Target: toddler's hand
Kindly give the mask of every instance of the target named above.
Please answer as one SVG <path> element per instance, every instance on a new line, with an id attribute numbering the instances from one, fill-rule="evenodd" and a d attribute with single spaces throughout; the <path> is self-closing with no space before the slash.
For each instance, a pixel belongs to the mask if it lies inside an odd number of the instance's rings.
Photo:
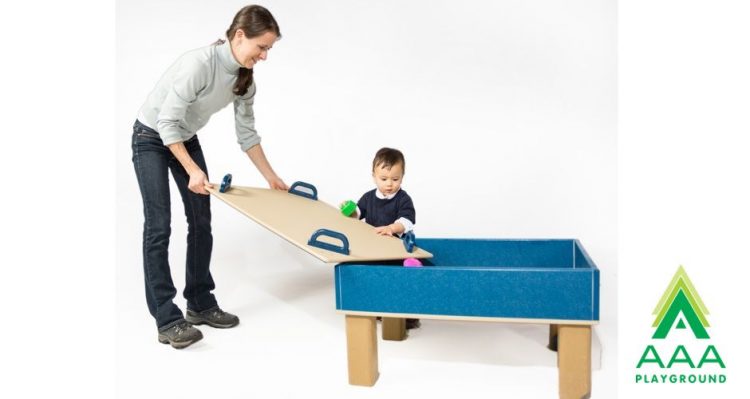
<path id="1" fill-rule="evenodd" d="M 358 218 L 358 213 L 356 207 L 356 203 L 350 200 L 345 200 L 347 201 L 342 201 L 339 205 L 339 209 L 344 216 L 347 216 L 353 218 Z"/>
<path id="2" fill-rule="evenodd" d="M 377 234 L 382 235 L 392 236 L 395 234 L 390 226 L 382 226 L 380 227 L 376 227 L 375 230 Z"/>

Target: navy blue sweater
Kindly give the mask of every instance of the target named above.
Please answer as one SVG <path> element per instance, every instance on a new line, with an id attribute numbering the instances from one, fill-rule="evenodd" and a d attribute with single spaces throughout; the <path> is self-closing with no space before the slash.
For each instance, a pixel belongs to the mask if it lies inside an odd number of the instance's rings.
<path id="1" fill-rule="evenodd" d="M 411 198 L 402 188 L 392 199 L 381 199 L 377 197 L 375 193 L 377 189 L 373 189 L 363 195 L 357 204 L 361 213 L 359 219 L 365 219 L 368 224 L 376 227 L 390 225 L 400 218 L 403 217 L 416 224 L 416 212 Z"/>

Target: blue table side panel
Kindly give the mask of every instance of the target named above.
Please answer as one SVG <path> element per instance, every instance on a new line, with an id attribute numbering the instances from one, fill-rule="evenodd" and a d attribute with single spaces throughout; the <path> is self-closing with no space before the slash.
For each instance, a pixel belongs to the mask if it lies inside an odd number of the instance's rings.
<path id="1" fill-rule="evenodd" d="M 598 269 L 548 269 L 469 268 L 441 267 L 406 268 L 397 266 L 343 265 L 335 266 L 336 305 L 338 310 L 434 315 L 579 320 L 598 320 Z"/>
<path id="2" fill-rule="evenodd" d="M 598 269 L 593 269 L 593 285 L 592 289 L 593 303 L 593 320 L 599 320 L 599 297 L 600 277 L 600 273 Z"/>
<path id="3" fill-rule="evenodd" d="M 569 239 L 549 240 L 518 240 L 476 239 L 453 239 L 417 238 L 417 245 L 433 254 L 432 263 L 441 266 L 455 266 L 460 267 L 469 266 L 542 267 L 561 268 L 574 266 L 574 251 L 576 240 Z"/>
<path id="4" fill-rule="evenodd" d="M 574 256 L 573 267 L 578 268 L 596 268 L 596 266 L 588 254 L 577 239 L 574 246 Z"/>
<path id="5" fill-rule="evenodd" d="M 594 279 L 593 281 L 595 290 L 591 290 L 597 294 L 593 297 L 594 316 L 597 321 L 599 318 L 599 289 L 600 279 L 599 270 L 582 245 L 579 240 L 575 240 L 575 244 L 574 267 L 578 269 L 587 268 L 592 269 L 594 274 Z"/>

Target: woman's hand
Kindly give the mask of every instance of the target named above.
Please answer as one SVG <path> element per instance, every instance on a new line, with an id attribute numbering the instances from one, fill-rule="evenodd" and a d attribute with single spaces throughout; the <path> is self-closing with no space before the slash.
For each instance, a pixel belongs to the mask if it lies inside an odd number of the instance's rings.
<path id="1" fill-rule="evenodd" d="M 247 150 L 246 153 L 258 170 L 266 179 L 271 189 L 288 191 L 289 187 L 276 175 L 266 157 L 260 144 L 257 144 Z"/>
<path id="2" fill-rule="evenodd" d="M 190 174 L 190 180 L 188 183 L 188 190 L 189 190 L 197 194 L 209 195 L 207 190 L 206 192 L 206 188 L 213 188 L 213 184 L 208 181 L 208 177 L 201 169 L 197 169 Z"/>
<path id="3" fill-rule="evenodd" d="M 198 165 L 193 160 L 185 147 L 183 142 L 179 142 L 168 145 L 169 149 L 185 170 L 189 176 L 188 189 L 196 194 L 209 195 L 209 193 L 205 188 L 213 188 L 213 185 L 208 181 L 208 177 Z"/>
<path id="4" fill-rule="evenodd" d="M 267 180 L 270 188 L 276 190 L 281 190 L 288 191 L 289 187 L 277 176 L 273 176 L 273 177 Z"/>
<path id="5" fill-rule="evenodd" d="M 209 182 L 206 174 L 200 169 L 196 169 L 196 170 L 189 174 L 190 177 L 188 185 L 189 190 L 197 194 L 210 195 L 206 188 L 213 188 L 213 185 Z"/>

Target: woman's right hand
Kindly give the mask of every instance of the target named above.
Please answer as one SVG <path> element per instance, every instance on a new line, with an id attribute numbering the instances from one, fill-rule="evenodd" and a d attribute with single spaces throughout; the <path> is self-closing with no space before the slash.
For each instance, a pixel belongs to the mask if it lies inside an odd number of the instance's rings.
<path id="1" fill-rule="evenodd" d="M 189 154 L 183 142 L 179 142 L 168 145 L 168 147 L 172 153 L 182 166 L 189 176 L 188 189 L 196 194 L 209 195 L 209 194 L 206 188 L 213 188 L 213 185 L 208 181 L 208 177 L 203 171 L 193 160 Z"/>
<path id="2" fill-rule="evenodd" d="M 200 169 L 198 169 L 189 174 L 190 179 L 188 185 L 189 190 L 197 194 L 209 195 L 209 192 L 205 189 L 214 187 L 208 180 L 207 175 Z"/>

